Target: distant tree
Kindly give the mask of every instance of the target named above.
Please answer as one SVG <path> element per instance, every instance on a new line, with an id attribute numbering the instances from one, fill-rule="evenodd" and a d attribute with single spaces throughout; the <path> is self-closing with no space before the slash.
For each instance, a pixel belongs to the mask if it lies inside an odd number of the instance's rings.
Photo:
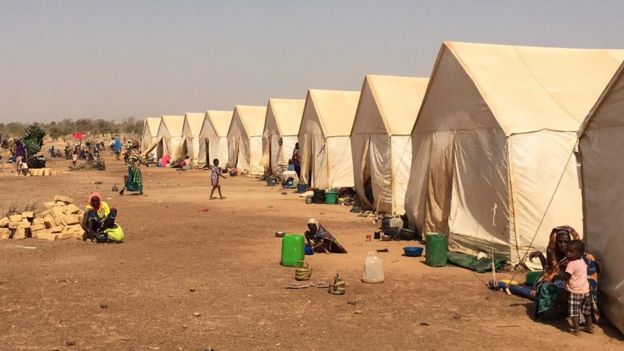
<path id="1" fill-rule="evenodd" d="M 137 120 L 134 116 L 130 116 L 123 119 L 122 124 L 122 131 L 126 133 L 131 133 L 140 134 L 142 131 L 142 126 L 143 122 L 139 120 Z"/>
<path id="2" fill-rule="evenodd" d="M 67 135 L 67 133 L 63 133 L 63 132 L 59 126 L 55 124 L 56 125 L 52 125 L 48 126 L 47 131 L 48 135 L 53 138 L 56 139 L 65 135 Z"/>
<path id="3" fill-rule="evenodd" d="M 25 127 L 22 123 L 18 122 L 11 122 L 6 125 L 6 129 L 8 134 L 14 137 L 16 137 L 20 136 L 24 134 Z"/>
<path id="4" fill-rule="evenodd" d="M 92 120 L 87 118 L 83 118 L 76 120 L 74 124 L 77 132 L 89 132 L 93 130 L 93 128 L 94 124 Z"/>
<path id="5" fill-rule="evenodd" d="M 98 119 L 93 123 L 95 124 L 95 128 L 94 132 L 101 135 L 112 133 L 115 123 L 111 121 L 107 121 L 103 119 Z"/>

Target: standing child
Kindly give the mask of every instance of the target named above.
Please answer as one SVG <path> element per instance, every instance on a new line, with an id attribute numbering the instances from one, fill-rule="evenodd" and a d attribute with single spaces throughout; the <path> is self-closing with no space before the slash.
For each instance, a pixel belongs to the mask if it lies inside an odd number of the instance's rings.
<path id="1" fill-rule="evenodd" d="M 586 323 L 586 331 L 593 334 L 592 307 L 593 303 L 587 276 L 587 265 L 583 259 L 583 255 L 585 251 L 585 246 L 583 242 L 579 240 L 573 240 L 568 245 L 567 257 L 569 261 L 562 279 L 565 283 L 565 289 L 569 294 L 569 317 L 571 318 L 575 336 L 579 335 L 580 323 L 582 314 Z"/>
<path id="2" fill-rule="evenodd" d="M 213 160 L 213 165 L 211 171 L 211 177 L 212 189 L 210 195 L 210 200 L 216 199 L 212 196 L 217 189 L 220 197 L 220 199 L 224 199 L 221 192 L 221 187 L 219 183 L 219 178 L 223 178 L 226 179 L 226 178 L 222 173 L 221 169 L 219 166 L 219 162 L 218 158 Z"/>

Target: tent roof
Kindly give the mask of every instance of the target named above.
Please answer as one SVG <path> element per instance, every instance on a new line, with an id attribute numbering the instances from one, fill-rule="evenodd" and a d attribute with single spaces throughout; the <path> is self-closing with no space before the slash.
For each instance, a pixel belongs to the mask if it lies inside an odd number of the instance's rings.
<path id="1" fill-rule="evenodd" d="M 278 130 L 281 136 L 297 135 L 299 131 L 305 103 L 305 99 L 287 99 L 269 98 L 267 113 L 272 115 L 276 122 Z"/>
<path id="2" fill-rule="evenodd" d="M 238 115 L 244 127 L 248 137 L 258 136 L 262 136 L 263 132 L 266 115 L 266 106 L 254 106 L 236 105 L 234 111 L 234 115 Z"/>
<path id="3" fill-rule="evenodd" d="M 158 134 L 158 130 L 161 122 L 161 117 L 146 117 L 145 120 L 145 124 L 144 131 L 146 127 L 151 136 L 155 136 Z"/>
<path id="4" fill-rule="evenodd" d="M 565 131 L 577 131 L 583 120 L 596 101 L 624 58 L 624 50 L 550 48 L 453 42 L 444 42 L 438 58 L 438 62 L 446 50 L 452 54 L 472 81 L 504 132 L 508 135 L 546 129 Z M 437 64 L 432 75 L 432 81 L 438 73 Z"/>
<path id="5" fill-rule="evenodd" d="M 208 110 L 206 113 L 207 119 L 209 120 L 216 132 L 219 137 L 226 137 L 230 126 L 233 115 L 233 111 Z"/>
<path id="6" fill-rule="evenodd" d="M 349 136 L 352 128 L 359 99 L 360 92 L 354 91 L 342 91 L 328 90 L 310 89 L 307 96 L 306 103 L 312 103 L 318 117 L 323 132 L 326 137 L 335 136 Z"/>
<path id="7" fill-rule="evenodd" d="M 203 125 L 205 118 L 205 113 L 185 113 L 185 122 L 188 127 L 188 131 L 192 137 L 196 137 L 200 135 Z"/>
<path id="8" fill-rule="evenodd" d="M 612 127 L 619 126 L 624 126 L 624 120 L 622 117 L 622 112 L 624 109 L 624 62 L 619 68 L 611 81 L 606 88 L 594 107 L 587 116 L 579 132 L 579 136 L 582 136 L 586 130 Z"/>
<path id="9" fill-rule="evenodd" d="M 364 84 L 367 84 L 371 91 L 375 100 L 376 105 L 383 120 L 386 130 L 389 135 L 409 135 L 413 128 L 429 82 L 429 78 L 408 77 L 377 75 L 366 75 Z"/>
<path id="10" fill-rule="evenodd" d="M 168 132 L 169 132 L 170 136 L 182 136 L 183 134 L 184 120 L 184 116 L 178 115 L 162 115 L 162 124 L 166 127 Z"/>

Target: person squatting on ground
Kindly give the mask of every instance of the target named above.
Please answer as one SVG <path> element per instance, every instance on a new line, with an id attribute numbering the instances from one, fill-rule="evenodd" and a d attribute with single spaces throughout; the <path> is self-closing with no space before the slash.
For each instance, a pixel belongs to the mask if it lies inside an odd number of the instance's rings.
<path id="1" fill-rule="evenodd" d="M 307 223 L 308 230 L 306 231 L 304 235 L 307 242 L 312 248 L 314 252 L 321 253 L 347 253 L 347 251 L 330 232 L 315 219 L 311 218 Z"/>
<path id="2" fill-rule="evenodd" d="M 567 255 L 568 261 L 564 275 L 555 283 L 566 290 L 568 299 L 568 315 L 571 319 L 575 335 L 579 335 L 580 323 L 581 314 L 584 318 L 587 333 L 593 333 L 593 323 L 591 315 L 593 306 L 589 283 L 587 277 L 587 265 L 583 259 L 583 255 L 585 252 L 585 246 L 583 242 L 579 240 L 573 240 L 568 245 Z"/>
<path id="3" fill-rule="evenodd" d="M 226 177 L 222 175 L 222 170 L 219 166 L 219 162 L 218 158 L 213 160 L 213 165 L 211 169 L 211 177 L 212 189 L 210 195 L 210 200 L 216 199 L 212 196 L 217 189 L 220 197 L 220 199 L 224 199 L 224 198 L 221 191 L 221 187 L 219 182 L 219 178 L 223 178 L 226 179 Z"/>
<path id="4" fill-rule="evenodd" d="M 107 203 L 103 201 L 100 193 L 94 192 L 89 195 L 89 203 L 86 207 L 86 211 L 81 224 L 84 231 L 83 240 L 100 243 L 113 242 L 122 242 L 124 237 L 123 231 L 119 225 L 115 223 L 117 213 L 117 209 L 113 208 L 111 209 Z"/>

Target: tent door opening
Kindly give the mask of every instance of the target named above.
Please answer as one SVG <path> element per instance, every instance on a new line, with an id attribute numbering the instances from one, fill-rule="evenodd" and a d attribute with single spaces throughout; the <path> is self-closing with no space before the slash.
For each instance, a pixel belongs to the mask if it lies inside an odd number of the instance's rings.
<path id="1" fill-rule="evenodd" d="M 212 164 L 212 160 L 210 160 L 209 140 L 207 138 L 203 139 L 203 140 L 205 151 L 205 164 L 206 166 L 210 166 Z"/>
<path id="2" fill-rule="evenodd" d="M 157 160 L 160 160 L 164 155 L 164 147 L 162 139 L 158 144 L 156 148 L 156 154 Z"/>

